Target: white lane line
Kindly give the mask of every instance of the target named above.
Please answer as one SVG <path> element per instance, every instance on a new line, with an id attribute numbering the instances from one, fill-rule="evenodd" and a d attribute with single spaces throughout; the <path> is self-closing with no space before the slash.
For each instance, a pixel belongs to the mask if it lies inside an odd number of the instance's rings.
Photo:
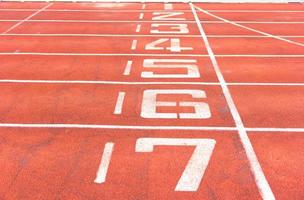
<path id="1" fill-rule="evenodd" d="M 1 34 L 5 34 L 9 32 L 17 27 L 23 23 L 27 21 L 31 18 L 33 17 L 42 11 L 46 9 L 54 3 L 50 3 L 48 4 L 31 15 L 24 19 L 20 21 L 8 29 Z"/>
<path id="2" fill-rule="evenodd" d="M 146 56 L 151 57 L 149 56 L 168 57 L 209 57 L 209 55 L 207 54 L 148 54 L 128 53 L 66 53 L 58 52 L 54 53 L 44 52 L 0 52 L 0 56 L 3 55 L 24 55 L 22 56 L 28 55 L 32 55 L 39 56 L 37 55 L 44 56 Z M 304 54 L 219 54 L 214 56 L 219 57 L 244 57 L 263 58 L 300 58 L 304 57 Z"/>
<path id="3" fill-rule="evenodd" d="M 250 164 L 251 170 L 255 178 L 255 181 L 261 195 L 264 200 L 276 200 L 261 167 L 247 133 L 239 113 L 234 102 L 225 80 L 221 72 L 216 59 L 204 30 L 200 22 L 194 7 L 192 3 L 189 3 L 198 27 L 202 36 L 202 38 L 206 47 L 218 79 L 221 85 L 222 90 L 233 118 L 235 122 L 241 142 L 245 151 Z"/>
<path id="4" fill-rule="evenodd" d="M 144 13 L 140 13 L 139 19 L 142 20 L 144 17 Z"/>
<path id="5" fill-rule="evenodd" d="M 56 22 L 61 23 L 136 23 L 140 22 L 145 23 L 154 23 L 152 22 L 158 23 L 162 23 L 160 22 L 167 23 L 180 23 L 180 21 L 173 21 L 167 20 L 161 21 L 157 20 L 153 21 L 149 20 L 61 20 L 46 19 L 44 20 L 27 20 L 27 22 L 47 23 L 52 23 Z M 304 24 L 304 21 L 287 21 L 289 22 L 283 21 L 234 21 L 235 23 L 242 24 Z M 200 21 L 201 23 L 212 24 L 223 24 L 227 22 L 222 21 Z M 21 20 L 0 19 L 0 22 L 18 22 Z M 195 24 L 196 22 L 192 20 L 185 20 L 184 23 L 191 23 Z"/>
<path id="6" fill-rule="evenodd" d="M 220 85 L 220 83 L 216 82 L 175 82 L 169 81 L 165 82 L 165 81 L 161 82 L 157 81 L 153 82 L 149 81 L 150 82 L 144 81 L 109 81 L 87 80 L 32 80 L 12 79 L 0 79 L 0 83 L 22 83 L 27 84 L 25 83 L 36 84 L 107 84 L 128 85 Z M 228 86 L 304 86 L 304 83 L 274 83 L 268 82 L 270 83 L 252 82 L 230 82 L 232 83 L 227 83 Z M 127 63 L 127 67 L 123 75 L 129 75 L 130 73 Z M 132 63 L 132 61 L 129 62 Z"/>
<path id="7" fill-rule="evenodd" d="M 124 70 L 123 75 L 128 76 L 126 75 L 130 75 L 131 70 L 133 62 L 132 60 L 128 60 Z"/>
<path id="8" fill-rule="evenodd" d="M 144 10 L 146 6 L 145 2 L 144 4 L 143 2 L 141 9 Z M 140 12 L 138 9 L 137 12 Z"/>
<path id="9" fill-rule="evenodd" d="M 244 29 L 252 31 L 266 36 L 274 38 L 278 40 L 279 40 L 292 44 L 304 47 L 304 43 L 294 41 L 290 40 L 274 35 L 268 33 L 255 29 L 242 25 L 226 19 L 213 14 L 200 8 L 196 6 L 195 7 L 195 8 L 202 12 L 219 20 L 223 20 L 222 21 Z"/>
<path id="10" fill-rule="evenodd" d="M 246 131 L 255 132 L 283 132 L 288 133 L 292 132 L 303 133 L 304 135 L 304 128 L 270 128 L 264 127 L 266 128 L 246 128 Z"/>
<path id="11" fill-rule="evenodd" d="M 122 111 L 125 95 L 127 93 L 123 92 L 119 92 L 116 103 L 115 108 L 113 114 L 116 114 L 117 115 L 122 113 Z"/>
<path id="12" fill-rule="evenodd" d="M 112 154 L 114 146 L 114 143 L 106 143 L 104 149 L 100 164 L 94 182 L 100 184 L 105 182 L 106 181 L 106 177 Z"/>
<path id="13" fill-rule="evenodd" d="M 137 40 L 135 39 L 133 39 L 131 47 L 131 50 L 136 50 L 137 46 Z"/>
<path id="14" fill-rule="evenodd" d="M 182 130 L 215 131 L 236 131 L 239 130 L 235 127 L 224 127 L 202 126 L 151 126 L 129 125 L 114 125 L 92 124 L 56 124 L 24 123 L 0 123 L 0 127 L 5 128 L 62 128 L 85 129 L 116 129 L 147 130 Z M 246 131 L 255 132 L 289 132 L 304 133 L 304 128 L 284 128 L 260 127 L 256 128 L 252 127 L 250 128 L 245 128 Z"/>
<path id="15" fill-rule="evenodd" d="M 141 26 L 141 24 L 138 24 L 136 27 L 136 32 L 140 32 Z"/>
<path id="16" fill-rule="evenodd" d="M 304 11 L 300 10 L 220 10 L 210 9 L 206 9 L 207 11 L 212 12 L 219 12 L 238 13 L 242 12 L 247 13 L 247 12 L 250 13 L 299 13 L 304 12 Z M 141 10 L 128 9 L 124 10 L 115 10 L 109 9 L 111 10 L 99 9 L 89 9 L 91 10 L 85 9 L 77 9 L 73 10 L 69 9 L 53 9 L 51 8 L 46 11 L 47 12 L 114 12 L 112 13 L 119 12 L 117 13 L 126 12 L 142 12 Z M 6 8 L 0 8 L 0 12 L 15 11 L 13 12 L 33 11 L 38 11 L 38 9 L 20 9 L 16 8 L 16 9 L 9 8 L 5 9 Z M 144 12 L 159 12 L 164 10 L 145 10 Z M 182 10 L 175 10 L 173 11 L 180 12 L 192 12 L 188 10 L 184 10 L 180 9 Z M 143 4 L 142 9 L 145 9 L 145 7 Z M 163 8 L 166 9 L 166 6 Z"/>
<path id="17" fill-rule="evenodd" d="M 139 35 L 135 34 L 76 34 L 71 34 L 51 33 L 45 33 L 41 34 L 41 33 L 37 34 L 27 33 L 8 33 L 6 34 L 1 34 L 0 37 L 3 36 L 29 36 L 34 37 L 32 36 L 39 37 L 56 37 L 60 36 L 65 37 L 178 37 L 195 38 L 199 38 L 202 36 L 200 35 L 192 35 L 186 34 L 188 35 L 173 34 L 175 35 L 169 34 L 160 34 L 156 35 L 142 34 Z M 207 35 L 207 37 L 218 38 L 271 38 L 270 36 L 258 35 Z M 278 35 L 279 37 L 288 38 L 304 38 L 304 35 Z M 140 32 L 141 25 L 139 23 L 136 28 L 136 32 Z"/>

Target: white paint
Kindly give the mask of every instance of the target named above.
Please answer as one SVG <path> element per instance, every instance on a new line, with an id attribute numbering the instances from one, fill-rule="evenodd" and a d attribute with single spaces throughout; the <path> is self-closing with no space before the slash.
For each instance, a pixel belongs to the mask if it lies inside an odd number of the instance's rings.
<path id="1" fill-rule="evenodd" d="M 155 34 L 188 34 L 189 32 L 188 25 L 186 24 L 176 24 L 169 23 L 171 24 L 165 23 L 160 24 L 156 23 L 152 23 L 150 33 Z M 160 30 L 161 27 L 165 27 L 166 28 L 170 30 Z"/>
<path id="2" fill-rule="evenodd" d="M 117 9 L 107 9 L 109 10 L 101 9 L 88 9 L 90 10 L 84 9 L 54 9 L 50 8 L 45 12 L 111 12 L 115 13 L 130 12 L 154 12 L 163 11 L 161 10 L 144 10 L 124 9 L 125 10 Z M 299 13 L 304 12 L 304 11 L 300 10 L 260 10 L 262 9 L 256 10 L 245 10 L 233 9 L 229 10 L 209 9 L 205 9 L 206 11 L 215 12 L 221 12 L 236 13 L 241 12 L 250 13 Z M 40 9 L 24 9 L 14 8 L 16 9 L 10 8 L 0 8 L 0 12 L 12 11 L 16 12 L 33 11 L 37 11 Z M 173 4 L 164 4 L 164 10 L 173 10 Z M 188 13 L 186 12 L 191 12 L 191 10 L 174 10 L 175 11 L 183 12 Z M 143 4 L 142 8 L 145 7 Z"/>
<path id="3" fill-rule="evenodd" d="M 211 117 L 210 109 L 208 104 L 204 102 L 184 102 L 182 101 L 177 104 L 177 102 L 157 101 L 157 96 L 160 95 L 187 95 L 197 99 L 203 99 L 207 97 L 205 91 L 201 90 L 172 89 L 169 90 L 165 89 L 146 89 L 143 94 L 143 98 L 141 108 L 141 112 L 140 116 L 143 118 L 164 119 L 207 119 Z M 193 107 L 194 113 L 173 113 L 157 112 L 157 108 L 163 106 L 177 106 L 178 104 L 181 107 Z"/>
<path id="4" fill-rule="evenodd" d="M 136 32 L 140 32 L 141 26 L 141 24 L 138 24 L 136 27 Z"/>
<path id="5" fill-rule="evenodd" d="M 212 14 L 211 13 L 200 8 L 196 6 L 194 7 L 199 10 L 205 14 L 206 14 L 224 22 L 231 24 L 238 27 L 244 28 L 244 29 L 252 31 L 266 36 L 274 38 L 278 40 L 279 40 L 296 45 L 304 47 L 304 44 L 299 42 L 294 41 L 283 38 L 261 31 L 239 24 L 229 20 L 223 18 L 216 15 Z"/>
<path id="6" fill-rule="evenodd" d="M 154 146 L 195 146 L 195 149 L 182 174 L 175 188 L 175 191 L 185 191 L 192 192 L 197 191 L 202 180 L 204 174 L 209 162 L 215 146 L 216 141 L 212 139 L 200 139 L 178 138 L 139 138 L 136 142 L 136 152 L 153 152 Z"/>
<path id="7" fill-rule="evenodd" d="M 22 83 L 27 84 L 25 83 L 36 84 L 105 84 L 126 85 L 220 85 L 220 83 L 216 82 L 175 82 L 169 81 L 165 82 L 155 81 L 151 82 L 145 81 L 140 82 L 128 81 L 97 81 L 91 80 L 93 81 L 87 80 L 32 80 L 12 79 L 0 79 L 0 83 Z M 234 86 L 304 86 L 304 83 L 274 83 L 268 82 L 270 83 L 254 82 L 249 83 L 245 82 L 230 82 L 232 83 L 227 83 L 227 85 Z"/>
<path id="8" fill-rule="evenodd" d="M 243 123 L 239 113 L 236 107 L 226 82 L 221 72 L 217 62 L 206 35 L 204 30 L 200 22 L 196 12 L 192 3 L 190 5 L 192 11 L 203 40 L 206 47 L 218 79 L 221 85 L 222 90 L 236 125 L 240 139 L 245 151 L 250 164 L 250 167 L 253 174 L 258 188 L 261 195 L 264 200 L 275 200 L 274 195 L 269 185 L 257 158 Z"/>
<path id="9" fill-rule="evenodd" d="M 17 27 L 27 21 L 31 18 L 33 17 L 42 11 L 46 9 L 50 6 L 54 4 L 52 3 L 50 3 L 48 4 L 42 8 L 35 12 L 31 15 L 24 19 L 20 21 L 16 24 L 12 26 L 8 29 L 1 34 L 5 34 L 9 32 Z"/>
<path id="10" fill-rule="evenodd" d="M 116 114 L 117 115 L 122 113 L 122 110 L 125 96 L 125 92 L 119 92 L 116 103 L 115 108 L 113 114 Z"/>
<path id="11" fill-rule="evenodd" d="M 3 36 L 16 36 L 45 37 L 56 37 L 60 36 L 65 37 L 177 37 L 177 35 L 175 34 L 161 34 L 157 35 L 145 34 L 135 34 L 137 35 L 131 34 L 76 34 L 72 33 L 72 34 L 52 33 L 48 33 L 44 34 L 38 33 L 37 34 L 33 33 L 8 33 L 6 34 L 1 34 L 0 37 Z M 207 37 L 218 38 L 271 38 L 270 36 L 260 35 L 207 35 Z M 288 38 L 304 38 L 304 35 L 278 35 L 279 37 Z M 189 34 L 185 35 L 178 35 L 179 39 L 180 37 L 187 38 L 201 38 L 201 35 L 198 35 Z M 139 33 L 140 31 L 141 25 L 137 25 L 137 27 L 140 27 L 138 31 Z"/>
<path id="12" fill-rule="evenodd" d="M 105 182 L 111 158 L 114 146 L 114 143 L 106 143 L 104 149 L 100 164 L 94 182 L 100 184 Z"/>
<path id="13" fill-rule="evenodd" d="M 143 3 L 141 9 L 144 10 L 146 6 L 147 5 Z M 119 11 L 120 13 L 121 8 Z M 137 9 L 137 11 L 138 11 L 138 10 Z"/>
<path id="14" fill-rule="evenodd" d="M 27 20 L 27 22 L 47 23 L 51 23 L 55 22 L 62 23 L 140 23 L 138 22 L 145 23 L 151 23 L 155 22 L 164 23 L 180 23 L 180 21 L 161 21 L 141 20 L 61 20 L 46 19 L 42 20 Z M 242 24 L 304 24 L 304 21 L 234 21 L 235 23 Z M 222 24 L 227 22 L 221 21 L 200 21 L 201 23 L 210 24 Z M 18 22 L 21 20 L 0 19 L 0 22 Z M 184 23 L 192 24 L 196 23 L 195 21 L 191 20 L 185 20 Z"/>
<path id="15" fill-rule="evenodd" d="M 131 50 L 135 50 L 137 46 L 137 40 L 135 39 L 133 39 L 131 47 Z"/>
<path id="16" fill-rule="evenodd" d="M 142 56 L 147 57 L 152 56 L 152 57 L 156 56 L 161 57 L 209 57 L 209 55 L 205 54 L 152 54 L 132 53 L 66 53 L 58 52 L 54 53 L 44 52 L 0 52 L 0 56 L 3 55 L 21 55 L 52 56 Z M 300 58 L 304 57 L 304 54 L 219 54 L 214 56 L 219 57 L 241 57 L 272 58 L 290 58 L 288 57 L 295 58 Z"/>
<path id="17" fill-rule="evenodd" d="M 154 12 L 151 14 L 155 16 L 151 18 L 153 19 L 151 20 L 156 21 L 158 20 L 161 21 L 165 20 L 170 21 L 175 21 L 175 20 L 177 21 L 186 20 L 185 18 L 181 17 L 175 17 L 177 16 L 184 15 L 184 12 L 168 11 L 162 11 L 160 12 Z"/>
<path id="18" fill-rule="evenodd" d="M 140 13 L 139 18 L 140 19 L 142 20 L 144 17 L 144 13 Z"/>
<path id="19" fill-rule="evenodd" d="M 127 129 L 134 130 L 177 130 L 210 131 L 234 131 L 239 130 L 235 127 L 227 127 L 205 126 L 156 126 L 158 125 L 152 126 L 129 125 L 115 125 L 93 124 L 61 124 L 43 123 L 45 124 L 39 123 L 0 123 L 0 127 L 13 128 L 62 128 L 85 129 L 124 129 L 129 130 Z M 304 133 L 304 128 L 283 128 L 263 127 L 257 128 L 254 127 L 250 128 L 245 128 L 246 131 L 259 132 L 289 132 Z"/>
<path id="20" fill-rule="evenodd" d="M 170 3 L 165 3 L 164 6 L 164 10 L 173 10 L 173 5 Z M 187 11 L 188 11 L 188 10 L 187 9 Z"/>
<path id="21" fill-rule="evenodd" d="M 149 71 L 142 71 L 141 76 L 143 78 L 200 78 L 200 72 L 198 66 L 196 65 L 197 61 L 194 59 L 144 59 L 144 62 L 143 67 L 146 68 L 152 68 L 167 69 L 165 68 L 174 69 L 186 69 L 187 73 L 169 74 L 163 74 L 165 73 L 159 74 Z"/>
<path id="22" fill-rule="evenodd" d="M 126 75 L 130 75 L 132 65 L 133 61 L 132 60 L 128 60 L 126 66 L 125 67 L 125 71 L 124 69 L 123 75 L 128 76 Z"/>
<path id="23" fill-rule="evenodd" d="M 172 52 L 180 52 L 186 50 L 193 50 L 193 48 L 191 47 L 182 47 L 180 43 L 180 39 L 178 38 L 161 38 L 145 45 L 145 49 L 148 50 L 168 50 Z M 169 47 L 167 44 L 169 43 L 170 45 Z M 166 48 L 165 45 L 166 44 L 167 46 Z"/>

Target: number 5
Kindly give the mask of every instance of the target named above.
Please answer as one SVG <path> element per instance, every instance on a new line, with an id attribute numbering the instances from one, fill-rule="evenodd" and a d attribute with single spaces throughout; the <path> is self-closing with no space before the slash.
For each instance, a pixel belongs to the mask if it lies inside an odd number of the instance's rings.
<path id="1" fill-rule="evenodd" d="M 201 139 L 171 138 L 139 138 L 136 142 L 136 147 L 135 152 L 153 152 L 153 148 L 157 145 L 176 146 L 196 146 L 196 147 L 184 171 L 175 188 L 175 191 L 197 191 L 212 154 L 214 148 L 216 143 L 216 141 L 212 139 Z"/>

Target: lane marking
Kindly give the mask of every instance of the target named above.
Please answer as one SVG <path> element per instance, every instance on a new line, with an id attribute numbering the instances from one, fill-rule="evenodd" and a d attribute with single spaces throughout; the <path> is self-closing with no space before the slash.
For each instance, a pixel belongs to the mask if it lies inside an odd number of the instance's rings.
<path id="1" fill-rule="evenodd" d="M 182 130 L 215 131 L 236 131 L 239 130 L 235 127 L 225 127 L 203 126 L 151 126 L 129 125 L 113 125 L 91 124 L 54 124 L 24 123 L 0 123 L 0 127 L 5 128 L 62 128 L 85 129 L 120 129 L 143 130 Z M 245 128 L 246 131 L 255 132 L 289 132 L 304 133 L 304 128 L 283 128 L 261 127 L 251 127 L 249 128 Z"/>
<path id="2" fill-rule="evenodd" d="M 38 14 L 42 11 L 46 9 L 50 6 L 54 4 L 52 3 L 50 3 L 48 4 L 42 8 L 32 14 L 26 18 L 20 21 L 14 25 L 10 27 L 10 28 L 3 32 L 1 33 L 4 34 L 5 34 L 9 32 L 17 27 L 27 21 L 31 18 Z"/>
<path id="3" fill-rule="evenodd" d="M 133 62 L 132 60 L 128 60 L 126 66 L 125 67 L 125 71 L 124 69 L 123 75 L 128 76 L 126 75 L 130 75 L 131 69 Z"/>
<path id="4" fill-rule="evenodd" d="M 101 81 L 95 80 L 33 80 L 11 79 L 0 79 L 0 83 L 21 83 L 42 84 L 107 84 L 128 85 L 164 85 L 162 84 L 171 85 L 211 85 L 211 86 L 215 85 L 220 85 L 220 83 L 216 82 L 183 82 L 161 81 L 163 82 L 157 81 L 152 81 L 154 82 L 148 81 L 105 81 L 99 80 Z M 270 83 L 254 82 L 227 82 L 225 83 L 229 86 L 304 86 L 304 83 L 276 83 L 268 82 Z M 130 73 L 128 63 L 131 67 L 132 61 L 128 62 L 126 68 L 123 75 L 129 75 Z"/>
<path id="5" fill-rule="evenodd" d="M 156 35 L 144 34 L 139 35 L 135 34 L 76 34 L 70 34 L 52 33 L 40 34 L 42 33 L 37 34 L 27 33 L 29 34 L 19 33 L 9 33 L 5 34 L 1 34 L 0 37 L 3 36 L 24 36 L 51 37 L 55 37 L 59 36 L 68 37 L 178 37 L 195 38 L 199 38 L 202 36 L 200 35 L 193 34 L 195 35 L 188 34 L 186 35 L 178 34 L 160 34 Z M 207 35 L 207 37 L 218 38 L 271 38 L 270 36 L 260 35 Z M 304 35 L 278 35 L 279 37 L 288 38 L 304 38 Z M 136 28 L 136 32 L 140 32 L 141 25 L 139 23 Z"/>
<path id="6" fill-rule="evenodd" d="M 141 19 L 141 21 L 144 17 L 144 13 L 140 13 L 139 19 Z"/>
<path id="7" fill-rule="evenodd" d="M 105 182 L 111 158 L 114 146 L 114 143 L 106 143 L 104 149 L 100 164 L 94 182 L 100 184 Z"/>
<path id="8" fill-rule="evenodd" d="M 137 44 L 137 39 L 133 39 L 131 47 L 131 50 L 136 50 Z"/>
<path id="9" fill-rule="evenodd" d="M 116 103 L 115 108 L 113 114 L 116 114 L 117 115 L 122 113 L 122 111 L 125 95 L 127 93 L 123 92 L 119 92 Z"/>
<path id="10" fill-rule="evenodd" d="M 193 6 L 197 9 L 205 14 L 206 14 L 215 18 L 219 20 L 221 20 L 225 22 L 241 28 L 255 32 L 260 34 L 274 38 L 278 40 L 279 40 L 292 44 L 304 47 L 304 43 L 294 41 L 279 37 L 280 36 L 273 35 L 262 31 L 245 26 L 234 22 L 218 16 L 211 13 L 200 8 L 196 6 Z"/>
<path id="11" fill-rule="evenodd" d="M 132 9 L 120 10 L 119 9 L 115 10 L 95 9 L 89 9 L 91 10 L 85 9 L 77 9 L 73 10 L 69 9 L 49 9 L 44 12 L 119 12 L 117 13 L 126 12 L 155 12 L 164 11 L 162 10 L 146 10 L 144 11 Z M 220 10 L 210 9 L 206 9 L 206 11 L 213 12 L 220 12 L 237 13 L 241 12 L 250 13 L 299 13 L 304 12 L 304 11 L 298 10 Z M 14 9 L 10 8 L 4 9 L 6 8 L 0 8 L 0 12 L 13 11 L 17 12 L 30 11 L 38 11 L 38 9 L 20 9 L 18 8 Z M 181 10 L 183 9 L 179 10 L 174 10 L 174 11 L 190 13 L 192 11 L 186 10 Z M 145 9 L 145 5 L 144 6 L 143 4 L 142 9 Z M 166 10 L 166 5 L 165 3 L 164 9 Z"/>
<path id="12" fill-rule="evenodd" d="M 3 55 L 36 55 L 45 56 L 145 56 L 172 57 L 209 57 L 209 55 L 207 54 L 148 54 L 128 53 L 115 53 L 117 54 L 111 53 L 62 53 L 58 52 L 54 53 L 42 52 L 0 52 L 0 56 Z M 300 58 L 304 57 L 304 54 L 253 54 L 217 54 L 216 57 L 241 57 L 272 58 L 290 58 L 288 57 L 295 58 Z"/>
<path id="13" fill-rule="evenodd" d="M 180 23 L 180 21 L 161 21 L 141 20 L 58 20 L 47 19 L 43 20 L 27 20 L 27 22 L 47 23 L 52 23 L 56 22 L 65 23 L 136 23 L 140 22 L 147 23 L 154 23 L 152 22 L 159 23 L 163 22 L 166 23 Z M 234 21 L 235 23 L 242 24 L 304 24 L 304 21 L 288 21 L 290 22 L 282 21 Z M 201 23 L 212 24 L 224 24 L 227 22 L 221 21 L 200 21 Z M 0 19 L 0 22 L 18 22 L 21 20 Z M 197 23 L 193 20 L 187 20 L 182 22 L 187 23 L 192 23 L 194 24 Z"/>
<path id="14" fill-rule="evenodd" d="M 170 3 L 165 3 L 164 6 L 164 10 L 173 10 L 173 5 Z M 188 9 L 187 11 L 189 12 Z M 175 11 L 177 11 L 176 9 Z M 183 12 L 184 12 L 184 11 L 183 10 Z"/>
<path id="15" fill-rule="evenodd" d="M 144 10 L 146 6 L 145 3 L 143 3 L 141 9 Z M 138 10 L 136 11 L 140 12 L 142 11 Z M 119 11 L 120 13 L 120 10 Z"/>
<path id="16" fill-rule="evenodd" d="M 141 24 L 138 24 L 136 27 L 136 32 L 140 32 L 141 26 Z M 136 34 L 136 36 L 137 36 L 137 35 Z"/>
<path id="17" fill-rule="evenodd" d="M 190 2 L 189 4 L 190 6 L 198 27 L 202 36 L 202 38 L 206 47 L 218 79 L 221 85 L 222 90 L 233 118 L 235 122 L 240 139 L 243 147 L 245 151 L 250 164 L 251 171 L 254 175 L 256 184 L 259 190 L 260 194 L 264 200 L 276 200 L 261 167 L 247 133 L 239 113 L 234 102 L 226 82 L 223 76 L 219 67 L 215 56 L 213 52 L 207 37 L 201 23 L 200 22 L 196 12 L 193 4 Z"/>

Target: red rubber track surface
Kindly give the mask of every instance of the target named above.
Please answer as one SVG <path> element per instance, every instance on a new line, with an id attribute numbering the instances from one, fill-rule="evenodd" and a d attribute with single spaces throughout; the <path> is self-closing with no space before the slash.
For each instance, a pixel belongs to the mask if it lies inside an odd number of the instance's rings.
<path id="1" fill-rule="evenodd" d="M 235 199 L 239 200 L 270 199 L 286 199 L 299 200 L 304 199 L 304 149 L 304 5 L 299 3 L 287 4 L 238 4 L 196 3 L 193 11 L 190 4 L 182 3 L 167 4 L 155 3 L 34 3 L 0 2 L 0 169 L 1 173 L 0 190 L 0 199 L 76 199 L 175 199 L 179 200 L 192 199 Z M 189 176 L 195 174 L 184 186 L 190 191 L 177 189 L 189 161 L 197 152 L 194 146 L 188 144 L 189 140 L 215 142 L 209 158 L 207 142 L 203 146 L 203 154 L 194 160 L 195 166 Z M 145 149 L 153 139 L 162 139 L 164 143 L 155 145 L 152 151 L 143 152 L 138 146 L 142 138 L 147 139 Z M 206 167 L 196 189 L 189 189 L 196 181 L 201 171 L 197 163 L 204 158 Z M 253 155 L 248 155 L 251 144 L 258 163 L 252 163 Z M 112 154 L 105 151 L 108 144 L 113 144 Z M 101 172 L 105 173 L 104 182 L 97 181 Z M 108 167 L 101 168 L 106 158 L 110 159 Z M 240 115 L 241 123 L 234 117 Z M 241 133 L 245 133 L 245 143 Z M 178 138 L 182 143 L 176 144 Z M 256 175 L 257 170 L 262 174 Z"/>

